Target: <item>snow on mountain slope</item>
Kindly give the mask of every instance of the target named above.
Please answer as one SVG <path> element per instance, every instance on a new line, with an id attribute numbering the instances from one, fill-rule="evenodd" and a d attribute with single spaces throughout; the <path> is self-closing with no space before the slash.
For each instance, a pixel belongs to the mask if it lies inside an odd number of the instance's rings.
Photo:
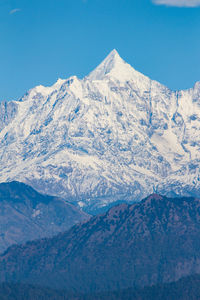
<path id="1" fill-rule="evenodd" d="M 200 141 L 200 85 L 199 81 L 191 90 L 173 92 L 166 87 L 138 72 L 122 60 L 116 50 L 113 50 L 103 62 L 92 72 L 86 77 L 81 80 L 74 76 L 66 80 L 59 79 L 52 87 L 37 86 L 28 92 L 21 100 L 9 102 L 14 108 L 14 112 L 5 111 L 3 126 L 0 126 L 0 181 L 18 180 L 30 184 L 38 190 L 50 194 L 64 196 L 70 194 L 70 198 L 86 209 L 104 206 L 115 200 L 124 199 L 125 195 L 129 199 L 140 199 L 154 191 L 165 194 L 193 195 L 199 193 Z"/>

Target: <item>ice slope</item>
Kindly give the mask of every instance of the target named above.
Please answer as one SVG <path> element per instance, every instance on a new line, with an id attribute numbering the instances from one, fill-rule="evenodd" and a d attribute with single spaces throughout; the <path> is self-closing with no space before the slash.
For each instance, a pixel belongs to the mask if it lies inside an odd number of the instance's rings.
<path id="1" fill-rule="evenodd" d="M 11 113 L 5 109 L 0 122 L 0 182 L 16 180 L 30 184 L 39 191 L 54 195 L 65 196 L 70 194 L 70 199 L 86 209 L 94 209 L 107 205 L 114 200 L 128 199 L 126 200 L 140 199 L 153 192 L 163 193 L 169 195 L 199 195 L 200 183 L 199 171 L 200 163 L 200 81 L 193 88 L 183 91 L 172 91 L 158 82 L 152 80 L 135 70 L 120 57 L 114 49 L 103 62 L 92 72 L 86 77 L 81 80 L 74 76 L 66 80 L 59 79 L 52 87 L 38 86 L 29 91 L 23 98 L 18 101 L 9 102 Z"/>

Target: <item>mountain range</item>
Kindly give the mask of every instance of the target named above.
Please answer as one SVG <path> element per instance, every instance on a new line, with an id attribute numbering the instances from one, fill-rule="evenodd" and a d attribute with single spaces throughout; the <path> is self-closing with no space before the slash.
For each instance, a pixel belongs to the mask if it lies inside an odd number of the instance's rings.
<path id="1" fill-rule="evenodd" d="M 52 238 L 29 242 L 24 245 L 14 245 L 7 249 L 0 257 L 0 282 L 15 282 L 23 284 L 30 284 L 57 289 L 64 289 L 69 292 L 90 293 L 127 289 L 128 288 L 148 286 L 176 281 L 183 277 L 200 273 L 200 200 L 193 198 L 177 198 L 173 199 L 154 194 L 139 202 L 131 205 L 123 204 L 114 207 L 105 213 L 91 218 L 87 221 L 76 225 L 67 231 Z"/>
<path id="2" fill-rule="evenodd" d="M 55 290 L 38 286 L 8 283 L 0 284 L 0 299 L 3 300 L 47 300 L 115 300 L 176 300 L 200 300 L 200 275 L 195 275 L 182 278 L 178 281 L 166 284 L 162 284 L 154 286 L 150 286 L 142 288 L 131 288 L 124 290 L 109 291 L 105 292 L 86 294 L 70 293 L 64 290 Z"/>
<path id="3" fill-rule="evenodd" d="M 28 91 L 20 100 L 0 103 L 0 182 L 17 180 L 30 185 L 40 192 L 68 199 L 86 211 L 91 212 L 109 205 L 115 200 L 138 201 L 152 193 L 158 193 L 169 196 L 198 196 L 200 188 L 199 168 L 200 164 L 200 82 L 196 83 L 194 87 L 188 90 L 174 91 L 138 72 L 123 60 L 114 49 L 103 62 L 85 78 L 79 80 L 75 75 L 65 80 L 60 79 L 50 87 L 38 86 Z"/>
<path id="4" fill-rule="evenodd" d="M 77 223 L 85 220 L 89 218 L 89 215 L 79 210 L 73 205 L 57 197 L 54 197 L 41 194 L 37 192 L 32 188 L 20 182 L 11 182 L 9 183 L 1 183 L 0 186 L 0 253 L 4 251 L 13 244 L 21 244 L 27 241 L 38 239 L 44 237 L 51 237 L 61 232 L 65 231 Z"/>

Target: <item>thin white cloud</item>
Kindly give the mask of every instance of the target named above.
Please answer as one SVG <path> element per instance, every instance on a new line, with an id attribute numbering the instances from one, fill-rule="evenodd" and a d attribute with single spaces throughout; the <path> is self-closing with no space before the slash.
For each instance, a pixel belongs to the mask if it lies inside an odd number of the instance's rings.
<path id="1" fill-rule="evenodd" d="M 159 5 L 171 6 L 180 7 L 196 7 L 200 6 L 200 0 L 152 0 L 154 4 Z"/>
<path id="2" fill-rule="evenodd" d="M 18 8 L 14 8 L 16 9 L 13 9 L 8 13 L 13 14 L 14 14 L 21 11 L 22 10 Z"/>

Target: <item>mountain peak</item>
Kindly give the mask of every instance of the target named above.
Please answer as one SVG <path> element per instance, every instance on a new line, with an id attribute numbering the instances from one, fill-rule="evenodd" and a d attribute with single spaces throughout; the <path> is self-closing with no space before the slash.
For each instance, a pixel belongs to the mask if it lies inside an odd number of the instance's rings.
<path id="1" fill-rule="evenodd" d="M 123 77 L 123 75 L 118 78 L 120 76 L 118 76 L 121 71 L 125 69 L 129 69 L 130 72 L 130 67 L 132 70 L 132 67 L 125 62 L 120 56 L 116 50 L 117 49 L 113 49 L 108 55 L 96 69 L 89 74 L 88 79 L 91 80 L 101 80 L 108 77 L 114 77 L 121 80 Z"/>
<path id="2" fill-rule="evenodd" d="M 107 56 L 104 61 L 107 60 L 108 61 L 119 60 L 123 61 L 123 60 L 120 56 L 116 49 L 113 49 Z"/>
<path id="3" fill-rule="evenodd" d="M 123 60 L 120 56 L 116 49 L 113 49 L 98 67 L 87 76 L 87 79 L 92 80 L 96 80 L 111 79 L 109 78 L 115 79 L 121 82 L 129 81 L 130 80 L 134 80 L 139 77 L 142 76 L 143 80 L 146 77 L 142 74 L 138 72 L 130 65 Z"/>

